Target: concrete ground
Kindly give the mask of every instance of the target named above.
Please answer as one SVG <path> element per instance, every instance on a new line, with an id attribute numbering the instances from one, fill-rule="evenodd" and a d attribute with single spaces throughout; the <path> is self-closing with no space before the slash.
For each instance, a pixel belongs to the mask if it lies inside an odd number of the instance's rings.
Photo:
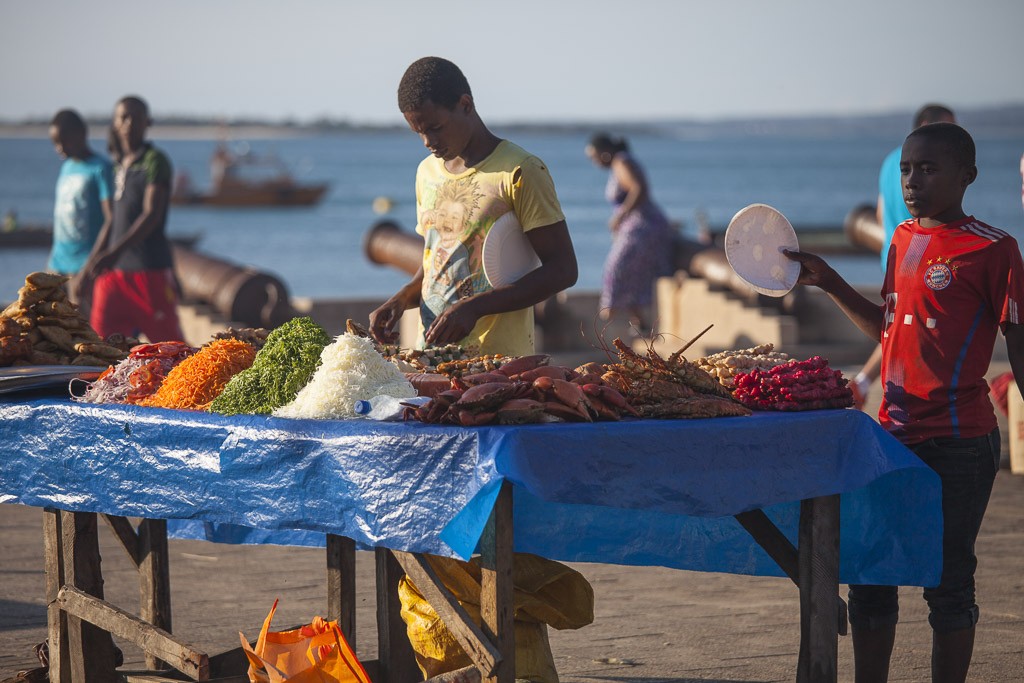
<path id="1" fill-rule="evenodd" d="M 797 590 L 788 580 L 597 564 L 576 564 L 577 568 L 593 583 L 596 597 L 596 622 L 578 631 L 551 632 L 551 644 L 559 674 L 564 682 L 651 682 L 667 681 L 716 683 L 794 681 L 799 643 L 799 608 Z M 307 621 L 326 608 L 323 550 L 302 548 L 234 546 L 175 540 L 170 541 L 173 629 L 178 636 L 213 655 L 238 646 L 238 631 L 254 638 L 275 597 L 282 600 L 274 623 L 283 628 Z M 991 682 L 1024 681 L 1024 476 L 1001 470 L 978 544 L 978 592 L 982 613 L 970 681 Z M 40 509 L 0 504 L 0 679 L 37 664 L 31 647 L 46 637 L 46 626 Z M 929 680 L 930 631 L 920 588 L 903 589 L 902 619 L 893 658 L 891 682 Z M 100 532 L 106 598 L 130 611 L 138 607 L 138 589 L 129 560 L 108 529 Z M 376 658 L 372 554 L 359 553 L 356 651 L 365 659 Z M 853 681 L 851 638 L 840 638 L 839 681 Z M 143 669 L 141 652 L 121 642 L 128 668 Z M 877 409 L 877 396 L 867 407 Z"/>

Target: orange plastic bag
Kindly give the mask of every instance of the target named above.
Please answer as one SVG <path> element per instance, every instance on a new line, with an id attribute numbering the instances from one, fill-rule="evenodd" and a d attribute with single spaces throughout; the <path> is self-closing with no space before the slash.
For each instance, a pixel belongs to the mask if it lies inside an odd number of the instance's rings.
<path id="1" fill-rule="evenodd" d="M 242 648 L 250 662 L 248 674 L 251 683 L 370 683 L 369 678 L 335 621 L 326 621 L 317 616 L 310 624 L 294 630 L 278 632 L 270 631 L 270 625 L 278 604 L 276 599 L 265 620 L 254 648 L 250 646 L 244 635 L 240 632 Z"/>

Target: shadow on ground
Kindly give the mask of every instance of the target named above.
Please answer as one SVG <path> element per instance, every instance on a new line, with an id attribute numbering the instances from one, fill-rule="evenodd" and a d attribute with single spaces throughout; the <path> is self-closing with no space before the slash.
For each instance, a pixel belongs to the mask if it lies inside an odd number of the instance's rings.
<path id="1" fill-rule="evenodd" d="M 0 599 L 0 631 L 6 631 L 40 627 L 47 627 L 46 607 L 37 603 L 16 601 Z"/>

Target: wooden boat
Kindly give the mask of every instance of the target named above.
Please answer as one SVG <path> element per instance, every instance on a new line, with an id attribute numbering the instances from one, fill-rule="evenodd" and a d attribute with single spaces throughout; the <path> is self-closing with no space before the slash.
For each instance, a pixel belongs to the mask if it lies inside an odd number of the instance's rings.
<path id="1" fill-rule="evenodd" d="M 240 155 L 232 155 L 224 145 L 219 145 L 211 161 L 211 188 L 209 192 L 194 191 L 186 175 L 181 175 L 177 178 L 171 200 L 174 204 L 219 206 L 225 207 L 292 206 L 310 206 L 320 201 L 328 188 L 328 183 L 303 184 L 296 181 L 288 169 L 277 157 L 270 155 L 257 156 L 247 152 Z"/>
<path id="2" fill-rule="evenodd" d="M 294 185 L 270 183 L 233 188 L 221 188 L 218 192 L 178 194 L 172 195 L 172 203 L 190 205 L 202 205 L 232 207 L 261 206 L 310 206 L 320 201 L 328 186 L 324 184 L 310 185 Z"/>
<path id="3" fill-rule="evenodd" d="M 52 242 L 52 229 L 50 225 L 30 225 L 18 226 L 13 229 L 0 231 L 0 248 L 34 248 L 43 247 L 48 248 Z"/>

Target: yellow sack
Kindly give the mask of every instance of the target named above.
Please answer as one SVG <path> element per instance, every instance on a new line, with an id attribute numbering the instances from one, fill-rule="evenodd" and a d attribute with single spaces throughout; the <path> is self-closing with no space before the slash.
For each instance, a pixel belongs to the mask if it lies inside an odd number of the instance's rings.
<path id="1" fill-rule="evenodd" d="M 309 625 L 288 631 L 276 632 L 268 630 L 278 604 L 276 599 L 262 627 L 254 649 L 250 647 L 248 641 L 243 634 L 239 633 L 243 650 L 250 662 L 248 675 L 251 683 L 370 683 L 369 677 L 344 637 L 336 621 L 326 621 L 317 616 Z"/>
<path id="2" fill-rule="evenodd" d="M 593 621 L 593 592 L 591 586 L 581 574 L 563 564 L 531 554 L 515 553 L 513 577 L 514 624 L 516 641 L 515 677 L 541 683 L 559 683 L 550 648 L 545 623 L 560 630 L 579 628 Z M 403 617 L 420 671 L 427 678 L 470 665 L 471 661 L 444 623 L 408 577 L 404 577 L 398 585 Z M 476 559 L 469 562 L 434 556 L 425 556 L 445 586 L 458 600 L 472 620 L 480 624 L 481 571 Z"/>

